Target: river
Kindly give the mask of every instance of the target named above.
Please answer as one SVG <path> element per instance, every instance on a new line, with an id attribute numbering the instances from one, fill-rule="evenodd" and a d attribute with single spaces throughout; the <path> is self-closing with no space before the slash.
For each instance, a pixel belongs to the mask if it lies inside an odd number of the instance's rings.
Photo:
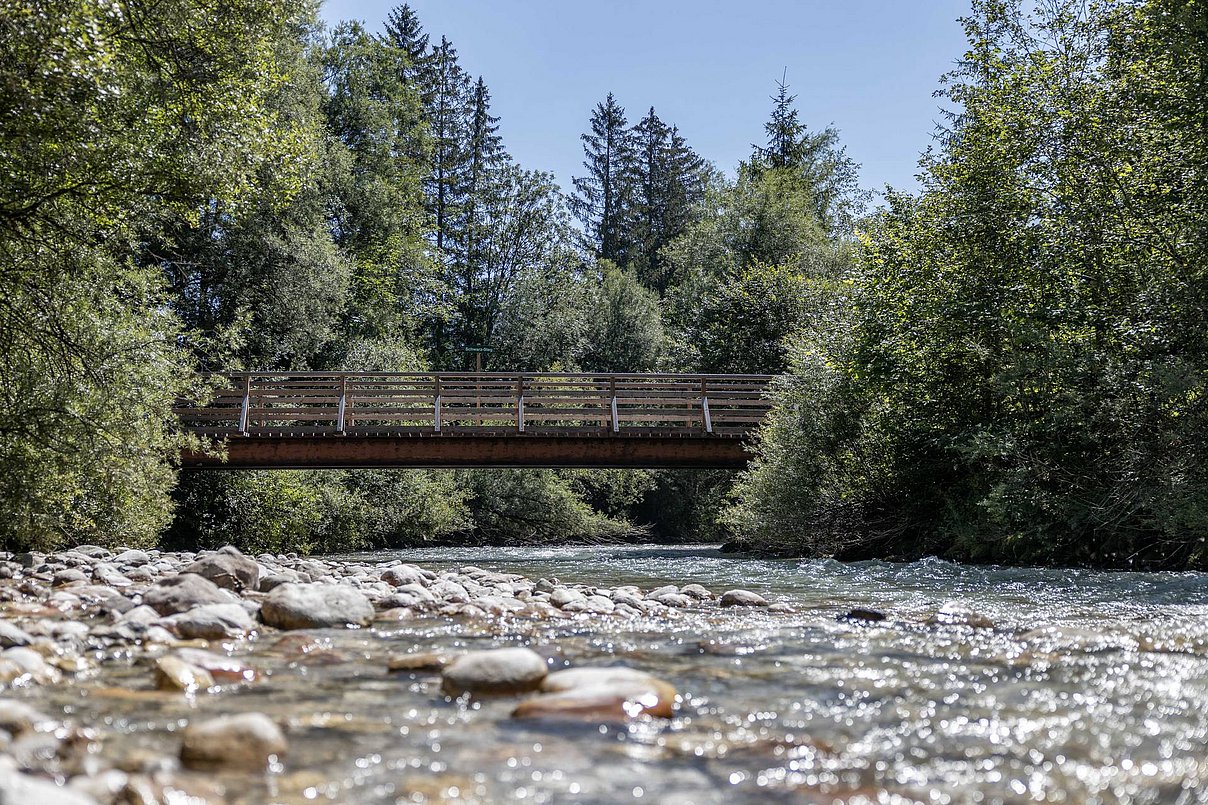
<path id="1" fill-rule="evenodd" d="M 793 610 L 687 608 L 670 617 L 622 618 L 583 615 L 559 621 L 501 617 L 469 620 L 432 615 L 321 635 L 321 650 L 300 658 L 282 645 L 232 646 L 261 665 L 267 679 L 206 700 L 113 695 L 113 689 L 145 687 L 145 669 L 109 662 L 89 683 L 37 693 L 43 705 L 60 706 L 82 723 L 103 724 L 117 753 L 151 752 L 197 712 L 263 711 L 288 726 L 291 754 L 282 767 L 227 796 L 234 802 L 653 802 L 657 803 L 894 802 L 1196 802 L 1208 800 L 1208 575 L 1189 573 L 1123 573 L 965 566 L 932 559 L 911 563 L 752 560 L 727 556 L 708 546 L 685 547 L 444 548 L 339 558 L 364 563 L 397 559 L 435 570 L 468 566 L 602 587 L 701 584 L 715 592 L 744 587 Z M 385 673 L 382 657 L 402 652 L 470 649 L 529 645 L 558 667 L 621 664 L 647 671 L 675 685 L 682 698 L 675 717 L 614 725 L 521 722 L 509 717 L 517 698 L 449 699 L 441 693 L 439 675 Z M 886 614 L 881 623 L 840 619 L 855 606 Z"/>

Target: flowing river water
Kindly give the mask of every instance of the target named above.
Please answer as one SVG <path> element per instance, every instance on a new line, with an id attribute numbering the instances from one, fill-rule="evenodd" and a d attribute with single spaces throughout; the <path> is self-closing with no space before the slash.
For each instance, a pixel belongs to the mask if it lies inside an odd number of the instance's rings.
<path id="1" fill-rule="evenodd" d="M 197 716 L 257 709 L 288 726 L 289 759 L 268 774 L 225 779 L 228 802 L 374 803 L 459 801 L 559 803 L 994 802 L 1208 802 L 1208 574 L 1126 573 L 963 566 L 933 559 L 909 563 L 756 560 L 726 556 L 708 547 L 444 548 L 340 558 L 365 564 L 397 559 L 437 571 L 467 566 L 601 587 L 701 584 L 712 591 L 746 588 L 792 610 L 692 606 L 660 617 L 460 618 L 431 614 L 361 629 L 316 631 L 319 649 L 301 657 L 284 641 L 242 641 L 230 647 L 265 672 L 262 681 L 214 696 L 185 699 L 148 690 L 146 667 L 111 657 L 91 679 L 27 692 L 26 700 L 103 731 L 107 754 L 170 753 L 175 731 Z M 674 717 L 617 724 L 518 721 L 509 716 L 520 697 L 452 699 L 441 692 L 439 675 L 386 672 L 384 657 L 414 651 L 451 652 L 528 645 L 557 666 L 627 665 L 674 684 L 682 698 Z M 856 606 L 885 613 L 880 623 L 840 618 Z"/>

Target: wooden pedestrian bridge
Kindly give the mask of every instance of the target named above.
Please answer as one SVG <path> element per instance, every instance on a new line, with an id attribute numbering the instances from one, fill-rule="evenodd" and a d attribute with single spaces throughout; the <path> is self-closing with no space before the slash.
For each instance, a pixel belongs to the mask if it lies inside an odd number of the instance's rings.
<path id="1" fill-rule="evenodd" d="M 250 373 L 217 376 L 213 395 L 203 404 L 182 401 L 174 410 L 185 430 L 221 444 L 222 451 L 185 452 L 181 465 L 186 468 L 390 468 L 521 467 L 742 468 L 750 458 L 748 438 L 770 410 L 767 394 L 771 376 L 696 374 L 446 373 Z"/>

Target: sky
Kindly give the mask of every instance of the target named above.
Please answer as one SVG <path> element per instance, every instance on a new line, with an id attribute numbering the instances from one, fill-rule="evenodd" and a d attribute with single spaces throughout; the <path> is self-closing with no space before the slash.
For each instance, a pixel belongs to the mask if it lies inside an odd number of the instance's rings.
<path id="1" fill-rule="evenodd" d="M 571 189 L 571 177 L 583 174 L 581 136 L 595 104 L 612 91 L 634 123 L 653 106 L 662 121 L 676 126 L 698 153 L 728 173 L 761 142 L 778 80 L 785 75 L 803 121 L 811 129 L 836 126 L 850 156 L 861 165 L 861 183 L 867 189 L 915 189 L 918 157 L 931 143 L 939 117 L 938 80 L 967 49 L 958 18 L 968 12 L 968 0 L 594 0 L 410 0 L 433 42 L 446 35 L 457 49 L 464 70 L 486 80 L 507 149 L 523 167 L 551 171 L 565 191 Z M 329 25 L 355 18 L 377 33 L 396 0 L 325 0 L 321 13 Z"/>

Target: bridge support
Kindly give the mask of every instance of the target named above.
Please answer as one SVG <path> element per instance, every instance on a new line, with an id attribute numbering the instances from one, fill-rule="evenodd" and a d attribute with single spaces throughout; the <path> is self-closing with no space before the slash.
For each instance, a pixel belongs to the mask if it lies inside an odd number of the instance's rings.
<path id="1" fill-rule="evenodd" d="M 557 468 L 703 468 L 742 469 L 751 457 L 742 438 L 721 436 L 699 437 L 643 435 L 634 436 L 616 435 L 584 438 L 580 436 L 524 434 L 498 436 L 445 434 L 435 435 L 367 436 L 235 436 L 226 441 L 226 460 L 198 453 L 182 454 L 182 468 L 190 469 L 379 468 L 489 468 L 512 467 Z"/>

